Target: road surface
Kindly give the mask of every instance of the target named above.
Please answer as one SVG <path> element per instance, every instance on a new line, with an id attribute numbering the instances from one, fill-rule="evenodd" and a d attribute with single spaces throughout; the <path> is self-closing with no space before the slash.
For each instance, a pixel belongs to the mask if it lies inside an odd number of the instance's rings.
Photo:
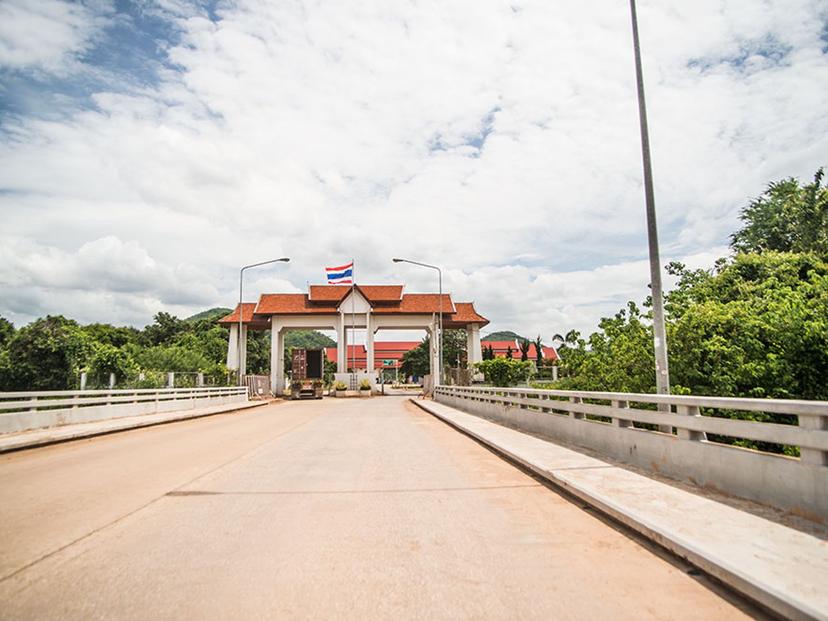
<path id="1" fill-rule="evenodd" d="M 0 456 L 0 617 L 7 619 L 308 618 L 351 619 L 735 619 L 757 612 L 680 564 L 563 497 L 400 397 L 279 403 L 249 411 L 148 428 Z"/>

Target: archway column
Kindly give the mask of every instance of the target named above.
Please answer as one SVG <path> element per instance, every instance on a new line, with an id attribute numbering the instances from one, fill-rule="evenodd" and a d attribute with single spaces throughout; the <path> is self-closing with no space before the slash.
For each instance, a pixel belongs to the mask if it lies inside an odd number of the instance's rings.
<path id="1" fill-rule="evenodd" d="M 241 357 L 239 367 L 239 372 L 240 376 L 244 376 L 246 374 L 247 366 L 247 354 L 248 336 L 249 330 L 247 324 L 242 324 L 241 335 Z"/>
<path id="2" fill-rule="evenodd" d="M 229 326 L 229 334 L 227 356 L 227 368 L 231 370 L 237 370 L 239 366 L 238 363 L 238 339 L 239 337 L 238 324 L 234 323 Z"/>
<path id="3" fill-rule="evenodd" d="M 369 373 L 373 372 L 375 367 L 374 360 L 374 342 L 375 330 L 372 325 L 372 320 L 371 313 L 369 312 L 365 314 L 366 332 L 366 352 L 367 356 L 366 361 L 366 369 Z"/>
<path id="4" fill-rule="evenodd" d="M 285 388 L 284 348 L 284 328 L 276 316 L 271 316 L 271 390 L 276 395 L 280 395 L 284 394 Z"/>
<path id="5" fill-rule="evenodd" d="M 348 331 L 346 327 L 345 318 L 345 314 L 340 314 L 337 326 L 337 373 L 347 373 L 347 359 L 348 337 Z"/>
<path id="6" fill-rule="evenodd" d="M 474 370 L 474 364 L 482 361 L 482 353 L 480 335 L 480 328 L 479 324 L 470 324 L 466 326 L 467 336 L 467 351 L 468 365 L 470 369 Z"/>

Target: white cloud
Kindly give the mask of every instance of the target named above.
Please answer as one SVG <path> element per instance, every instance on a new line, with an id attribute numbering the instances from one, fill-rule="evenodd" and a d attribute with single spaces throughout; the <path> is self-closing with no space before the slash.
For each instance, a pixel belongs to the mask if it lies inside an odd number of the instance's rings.
<path id="1" fill-rule="evenodd" d="M 457 299 L 473 299 L 495 327 L 544 334 L 594 327 L 598 318 L 645 294 L 648 278 L 638 128 L 627 6 L 591 2 L 503 2 L 314 4 L 246 1 L 219 6 L 215 23 L 175 0 L 158 7 L 182 33 L 168 54 L 180 71 L 165 70 L 157 87 L 127 94 L 95 93 L 95 106 L 58 122 L 26 118 L 5 119 L 0 140 L 0 205 L 5 246 L 44 266 L 15 281 L 5 270 L 0 311 L 22 317 L 74 308 L 105 294 L 109 302 L 84 306 L 87 318 L 144 323 L 157 310 L 177 305 L 187 313 L 209 303 L 233 304 L 240 264 L 289 254 L 292 263 L 249 279 L 251 296 L 264 287 L 297 290 L 322 278 L 322 267 L 355 257 L 361 281 L 406 280 L 409 290 L 434 290 L 433 274 L 390 264 L 395 254 L 442 264 Z M 643 2 L 639 5 L 663 255 L 717 257 L 737 223 L 737 210 L 771 180 L 790 175 L 809 177 L 828 152 L 827 56 L 821 52 L 819 2 L 804 0 L 749 2 L 705 0 L 677 5 Z M 62 43 L 63 59 L 88 43 Z M 11 298 L 33 301 L 30 310 L 8 303 Z M 95 288 L 79 274 L 95 274 Z"/>
<path id="2" fill-rule="evenodd" d="M 92 3 L 68 2 L 61 0 L 4 0 L 0 5 L 0 66 L 18 70 L 36 70 L 62 74 L 77 66 L 77 56 L 93 45 L 95 38 L 108 21 L 107 16 L 111 8 L 104 2 Z"/>

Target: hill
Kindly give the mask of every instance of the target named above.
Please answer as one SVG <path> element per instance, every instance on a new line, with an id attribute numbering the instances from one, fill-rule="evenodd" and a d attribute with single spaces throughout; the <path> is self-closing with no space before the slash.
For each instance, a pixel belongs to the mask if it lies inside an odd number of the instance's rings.
<path id="1" fill-rule="evenodd" d="M 232 309 L 221 307 L 216 307 L 195 314 L 185 319 L 188 322 L 193 322 L 201 320 L 217 320 L 232 312 Z"/>
<path id="2" fill-rule="evenodd" d="M 315 330 L 289 330 L 285 336 L 285 347 L 293 347 L 313 349 L 336 346 L 336 342 L 327 336 Z"/>
<path id="3" fill-rule="evenodd" d="M 492 341 L 504 341 L 517 339 L 520 340 L 524 340 L 525 338 L 511 331 L 497 331 L 485 336 L 483 336 L 481 340 Z"/>

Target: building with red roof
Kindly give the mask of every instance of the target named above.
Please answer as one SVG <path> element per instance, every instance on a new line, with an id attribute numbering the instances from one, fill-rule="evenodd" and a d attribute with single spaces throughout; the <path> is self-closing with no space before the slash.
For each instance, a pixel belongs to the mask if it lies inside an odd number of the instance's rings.
<path id="1" fill-rule="evenodd" d="M 510 349 L 512 358 L 517 359 L 521 358 L 520 343 L 518 339 L 512 340 L 497 341 L 483 340 L 481 344 L 484 351 L 491 347 L 495 357 L 506 357 Z M 541 353 L 542 360 L 551 362 L 559 359 L 558 354 L 554 347 L 546 346 L 542 346 Z M 528 352 L 528 359 L 532 361 L 537 361 L 537 351 L 534 343 L 531 343 Z"/>

